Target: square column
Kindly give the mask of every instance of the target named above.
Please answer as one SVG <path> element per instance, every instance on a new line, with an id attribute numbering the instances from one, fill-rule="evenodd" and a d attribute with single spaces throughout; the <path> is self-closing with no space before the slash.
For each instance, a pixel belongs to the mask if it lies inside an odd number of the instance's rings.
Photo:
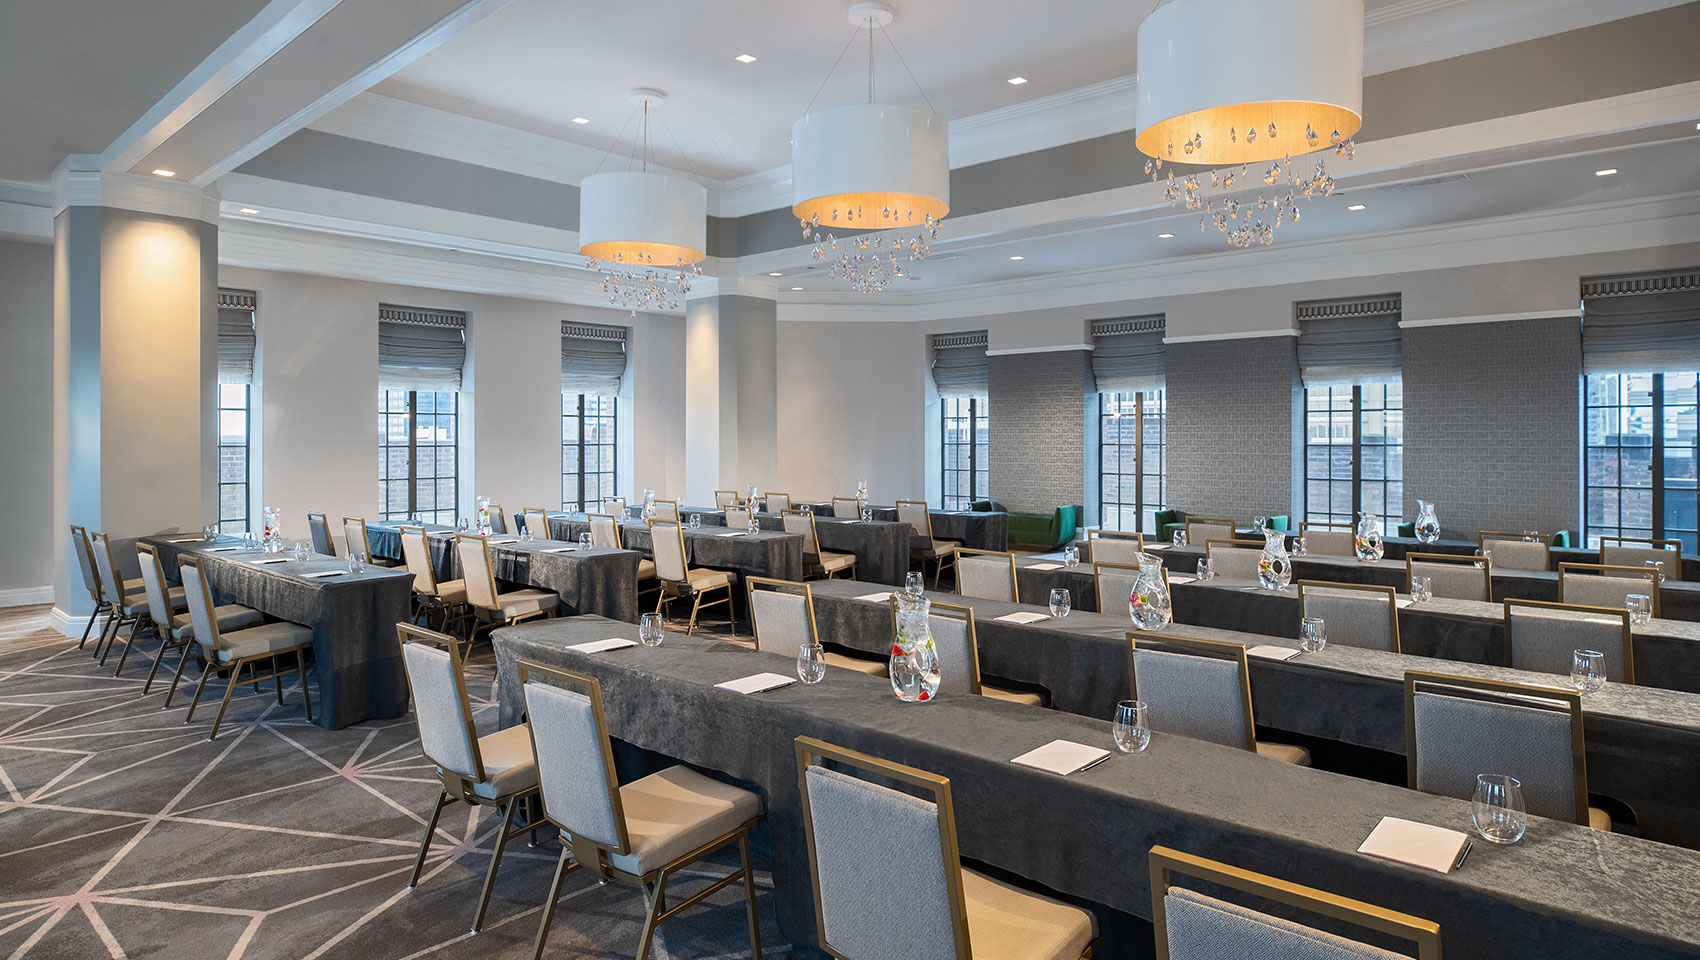
<path id="1" fill-rule="evenodd" d="M 688 300 L 685 321 L 686 406 L 684 499 L 691 503 L 711 503 L 715 489 L 741 490 L 753 482 L 765 490 L 778 482 L 777 312 L 775 299 L 741 294 L 717 294 Z"/>

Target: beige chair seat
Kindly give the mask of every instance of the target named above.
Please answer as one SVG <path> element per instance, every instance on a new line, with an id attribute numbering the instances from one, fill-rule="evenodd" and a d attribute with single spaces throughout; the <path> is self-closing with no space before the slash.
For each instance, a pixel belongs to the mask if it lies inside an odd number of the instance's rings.
<path id="1" fill-rule="evenodd" d="M 825 661 L 827 665 L 841 667 L 870 675 L 883 677 L 888 675 L 887 664 L 879 661 L 855 658 L 829 651 L 825 655 Z"/>
<path id="2" fill-rule="evenodd" d="M 657 578 L 657 570 L 655 562 L 649 559 L 640 559 L 637 570 L 637 579 L 640 581 Z"/>
<path id="3" fill-rule="evenodd" d="M 730 572 L 703 568 L 690 568 L 687 573 L 690 589 L 697 592 L 731 585 L 734 579 L 734 574 Z"/>
<path id="4" fill-rule="evenodd" d="M 1602 809 L 1590 806 L 1588 809 L 1589 827 L 1597 831 L 1612 832 L 1612 822 L 1609 814 Z"/>
<path id="5" fill-rule="evenodd" d="M 134 594 L 125 596 L 124 606 L 129 614 L 139 619 L 147 619 L 150 615 L 150 608 L 149 603 L 143 594 Z M 173 611 L 186 610 L 187 606 L 184 589 L 180 586 L 167 588 L 167 599 Z"/>
<path id="6" fill-rule="evenodd" d="M 264 623 L 264 614 L 257 610 L 240 604 L 226 604 L 214 608 L 217 630 L 221 633 L 232 632 Z M 190 615 L 186 613 L 174 615 L 172 622 L 172 639 L 193 639 L 193 629 Z"/>
<path id="7" fill-rule="evenodd" d="M 134 594 L 141 594 L 145 593 L 145 581 L 140 578 L 130 580 L 123 581 L 123 591 L 125 595 Z"/>
<path id="8" fill-rule="evenodd" d="M 505 619 L 521 616 L 541 611 L 550 612 L 555 611 L 560 599 L 554 592 L 538 589 L 528 589 L 498 594 L 496 599 L 500 616 Z"/>
<path id="9" fill-rule="evenodd" d="M 1021 691 L 1008 690 L 988 685 L 982 685 L 981 694 L 987 697 L 1010 702 L 1041 706 L 1043 700 L 1039 694 Z"/>
<path id="10" fill-rule="evenodd" d="M 959 542 L 935 539 L 931 541 L 931 547 L 912 548 L 912 554 L 929 559 L 933 559 L 944 556 L 954 555 L 962 546 Z"/>
<path id="11" fill-rule="evenodd" d="M 483 764 L 486 781 L 472 785 L 474 794 L 485 799 L 494 799 L 534 788 L 538 785 L 539 778 L 528 724 L 519 724 L 478 739 L 479 754 Z"/>
<path id="12" fill-rule="evenodd" d="M 314 631 L 308 627 L 285 621 L 279 621 L 236 631 L 229 634 L 220 634 L 220 646 L 217 651 L 218 659 L 224 663 L 312 643 Z"/>
<path id="13" fill-rule="evenodd" d="M 856 556 L 851 554 L 823 551 L 819 553 L 819 565 L 826 573 L 835 573 L 852 567 L 856 562 Z"/>
<path id="14" fill-rule="evenodd" d="M 969 942 L 974 960 L 1078 960 L 1096 936 L 1096 923 L 1093 914 L 1059 901 L 1023 890 L 964 867 L 961 876 Z"/>
<path id="15" fill-rule="evenodd" d="M 1284 744 L 1259 742 L 1256 747 L 1256 751 L 1259 755 L 1272 758 L 1300 766 L 1310 766 L 1311 760 L 1308 750 L 1297 746 Z"/>
<path id="16" fill-rule="evenodd" d="M 454 580 L 450 581 L 438 581 L 434 595 L 443 605 L 448 606 L 466 602 L 467 598 L 467 591 L 464 580 Z"/>
<path id="17" fill-rule="evenodd" d="M 675 766 L 619 787 L 627 825 L 630 853 L 608 857 L 612 867 L 638 876 L 658 868 L 760 816 L 762 803 L 756 794 L 714 780 L 683 766 Z"/>

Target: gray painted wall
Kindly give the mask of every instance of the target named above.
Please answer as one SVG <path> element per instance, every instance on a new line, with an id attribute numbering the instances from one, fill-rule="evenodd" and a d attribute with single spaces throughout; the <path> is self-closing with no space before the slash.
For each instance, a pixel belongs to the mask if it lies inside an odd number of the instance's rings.
<path id="1" fill-rule="evenodd" d="M 1580 413 L 1579 382 L 1581 371 L 1580 323 L 1575 316 L 1564 318 L 1410 328 L 1403 331 L 1405 416 L 1405 516 L 1415 516 L 1417 498 L 1436 502 L 1444 536 L 1469 538 L 1482 529 L 1576 530 L 1579 520 Z"/>
<path id="2" fill-rule="evenodd" d="M 1168 494 L 1171 507 L 1195 514 L 1226 516 L 1247 524 L 1257 515 L 1294 514 L 1299 500 L 1294 470 L 1302 458 L 1295 456 L 1302 394 L 1298 378 L 1296 337 L 1281 336 L 1168 344 L 1167 353 Z"/>
<path id="3" fill-rule="evenodd" d="M 989 495 L 1013 512 L 1049 513 L 1063 504 L 1081 504 L 1086 485 L 1086 424 L 1091 418 L 1084 415 L 1091 381 L 1088 351 L 1058 351 L 1044 353 L 988 357 L 989 428 Z"/>
<path id="4" fill-rule="evenodd" d="M 52 597 L 42 590 L 53 583 L 51 505 L 53 494 L 53 248 L 48 245 L 0 240 L 0 345 L 0 385 L 4 385 L 6 414 L 0 420 L 0 490 L 6 491 L 8 506 L 0 516 L 0 606 L 10 602 L 44 602 Z M 30 596 L 13 591 L 38 591 Z"/>

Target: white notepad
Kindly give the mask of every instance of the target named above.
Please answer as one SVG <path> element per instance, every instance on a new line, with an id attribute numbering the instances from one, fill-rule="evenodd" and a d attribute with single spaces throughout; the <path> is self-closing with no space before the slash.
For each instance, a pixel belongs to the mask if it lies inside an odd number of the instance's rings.
<path id="1" fill-rule="evenodd" d="M 347 570 L 330 570 L 311 573 L 303 574 L 303 578 L 324 578 L 336 576 L 347 575 Z"/>
<path id="2" fill-rule="evenodd" d="M 610 638 L 571 645 L 570 649 L 585 653 L 594 653 L 603 652 L 635 646 L 636 642 L 632 640 L 623 638 Z"/>
<path id="3" fill-rule="evenodd" d="M 559 547 L 557 548 L 547 548 L 540 551 L 544 553 L 559 554 L 573 551 L 574 547 Z"/>
<path id="4" fill-rule="evenodd" d="M 1168 581 L 1171 585 L 1176 584 L 1181 584 L 1193 582 L 1198 578 L 1193 575 L 1170 575 Z"/>
<path id="5" fill-rule="evenodd" d="M 773 673 L 765 672 L 717 684 L 715 688 L 746 695 L 780 688 L 796 682 L 796 678 Z"/>
<path id="6" fill-rule="evenodd" d="M 997 621 L 1018 624 L 1031 624 L 1050 619 L 1048 615 L 1035 612 L 1024 611 L 1008 614 L 993 619 Z"/>
<path id="7" fill-rule="evenodd" d="M 487 541 L 493 545 L 503 545 L 512 544 L 520 542 L 518 538 L 504 538 L 500 539 L 494 539 Z"/>
<path id="8" fill-rule="evenodd" d="M 859 596 L 854 599 L 858 600 L 879 603 L 886 603 L 892 595 L 891 592 L 879 592 Z"/>
<path id="9" fill-rule="evenodd" d="M 748 532 L 742 531 L 732 531 L 730 532 L 715 534 L 715 536 L 723 538 L 728 537 L 733 537 L 746 536 Z"/>
<path id="10" fill-rule="evenodd" d="M 205 538 L 200 536 L 193 537 L 188 537 L 169 539 L 165 542 L 174 543 L 204 542 Z"/>
<path id="11" fill-rule="evenodd" d="M 1402 609 L 1411 606 L 1415 601 L 1410 598 L 1407 597 L 1403 598 L 1396 598 L 1395 603 L 1396 607 Z"/>
<path id="12" fill-rule="evenodd" d="M 1247 648 L 1246 652 L 1248 656 L 1281 661 L 1292 659 L 1300 654 L 1301 650 L 1269 644 L 1264 644 Z"/>
<path id="13" fill-rule="evenodd" d="M 1029 565 L 1026 569 L 1035 570 L 1055 570 L 1061 568 L 1061 564 L 1052 562 L 1043 562 Z"/>
<path id="14" fill-rule="evenodd" d="M 1466 833 L 1417 822 L 1384 816 L 1359 848 L 1357 852 L 1442 873 L 1448 873 L 1460 866 L 1471 848 L 1471 840 Z"/>
<path id="15" fill-rule="evenodd" d="M 1107 750 L 1066 740 L 1058 739 L 1015 758 L 1011 762 L 1065 776 L 1088 768 L 1106 759 L 1111 753 Z"/>
<path id="16" fill-rule="evenodd" d="M 210 548 L 205 552 L 229 552 L 240 551 L 248 548 L 237 546 L 229 546 L 225 547 L 220 547 Z"/>
<path id="17" fill-rule="evenodd" d="M 288 562 L 289 558 L 285 557 L 276 557 L 274 558 L 264 558 L 247 561 L 257 565 L 264 565 Z"/>

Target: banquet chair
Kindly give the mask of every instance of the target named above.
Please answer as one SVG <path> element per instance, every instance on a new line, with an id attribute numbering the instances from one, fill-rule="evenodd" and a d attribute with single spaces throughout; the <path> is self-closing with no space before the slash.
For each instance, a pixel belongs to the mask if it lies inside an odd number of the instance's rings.
<path id="1" fill-rule="evenodd" d="M 1485 557 L 1446 554 L 1408 553 L 1406 557 L 1406 570 L 1404 582 L 1408 586 L 1415 577 L 1429 577 L 1431 594 L 1435 598 L 1491 602 L 1493 561 Z"/>
<path id="2" fill-rule="evenodd" d="M 626 498 L 606 498 L 601 501 L 600 508 L 602 513 L 622 519 L 627 519 L 629 515 Z"/>
<path id="3" fill-rule="evenodd" d="M 1327 641 L 1332 644 L 1400 653 L 1397 597 L 1395 588 L 1386 586 L 1314 581 L 1297 581 L 1300 619 L 1313 617 L 1325 620 Z"/>
<path id="4" fill-rule="evenodd" d="M 113 610 L 113 604 L 107 597 L 103 582 L 95 564 L 93 548 L 89 533 L 84 526 L 72 524 L 70 528 L 84 585 L 94 604 L 78 647 L 83 649 L 94 624 L 102 614 L 107 614 L 109 621 Z M 118 593 L 133 593 L 142 590 L 142 582 L 138 579 L 116 585 Z M 97 638 L 97 652 L 101 641 Z M 104 625 L 101 637 L 106 633 Z"/>
<path id="5" fill-rule="evenodd" d="M 1632 538 L 1622 537 L 1602 537 L 1600 544 L 1599 565 L 1644 567 L 1649 561 L 1661 562 L 1666 580 L 1683 580 L 1681 541 L 1672 539 Z"/>
<path id="6" fill-rule="evenodd" d="M 1605 811 L 1589 806 L 1581 694 L 1572 690 L 1411 670 L 1405 672 L 1406 750 L 1408 787 L 1425 792 L 1465 800 L 1473 798 L 1479 773 L 1508 775 L 1521 781 L 1527 813 L 1610 831 L 1612 822 Z"/>
<path id="7" fill-rule="evenodd" d="M 362 517 L 343 517 L 344 539 L 348 555 L 357 557 L 363 562 L 380 567 L 394 567 L 400 565 L 395 561 L 374 556 L 372 552 L 366 522 Z"/>
<path id="8" fill-rule="evenodd" d="M 934 588 L 937 589 L 944 566 L 950 565 L 955 573 L 957 554 L 962 545 L 955 541 L 935 539 L 932 531 L 930 506 L 924 501 L 908 500 L 897 500 L 896 507 L 899 522 L 908 523 L 912 529 L 911 561 L 920 561 L 924 579 L 926 564 L 930 559 L 934 564 Z M 919 538 L 923 545 L 915 546 L 913 538 Z"/>
<path id="9" fill-rule="evenodd" d="M 806 572 L 809 577 L 823 577 L 831 580 L 838 572 L 848 571 L 848 579 L 855 579 L 855 569 L 858 557 L 854 554 L 821 550 L 819 545 L 815 514 L 810 510 L 791 510 L 782 515 L 783 530 L 787 533 L 802 535 L 804 539 L 803 550 Z"/>
<path id="10" fill-rule="evenodd" d="M 819 643 L 811 589 L 807 583 L 762 577 L 746 577 L 749 612 L 757 650 L 795 659 L 799 645 Z M 883 677 L 887 675 L 887 664 L 881 661 L 856 658 L 828 651 L 824 658 L 827 665 L 842 667 L 870 675 Z"/>
<path id="11" fill-rule="evenodd" d="M 505 535 L 509 533 L 502 504 L 492 503 L 488 507 L 488 511 L 491 529 L 491 533 L 495 535 Z"/>
<path id="12" fill-rule="evenodd" d="M 636 952 L 636 960 L 648 960 L 657 926 L 740 880 L 744 889 L 752 960 L 762 957 L 749 833 L 764 820 L 760 796 L 708 777 L 684 765 L 671 766 L 621 786 L 618 782 L 598 679 L 521 659 L 519 673 L 538 772 L 545 819 L 561 830 L 563 846 L 546 898 L 533 951 L 534 960 L 541 958 L 565 874 L 576 867 L 590 870 L 601 882 L 640 887 L 646 902 L 646 914 Z M 668 882 L 681 872 L 737 844 L 741 866 L 671 906 L 667 901 Z"/>
<path id="13" fill-rule="evenodd" d="M 470 534 L 457 534 L 455 540 L 456 553 L 459 560 L 469 606 L 476 621 L 469 632 L 467 640 L 469 646 L 476 641 L 478 633 L 540 617 L 546 618 L 555 616 L 561 598 L 553 591 L 531 588 L 501 592 L 497 584 L 487 538 Z"/>
<path id="14" fill-rule="evenodd" d="M 1120 612 L 1122 604 L 1128 604 L 1139 577 L 1140 567 L 1134 564 L 1094 562 L 1092 566 L 1097 600 L 1097 610 L 1102 613 Z M 1161 573 L 1165 589 L 1169 588 L 1169 571 L 1163 566 Z"/>
<path id="15" fill-rule="evenodd" d="M 1546 571 L 1550 569 L 1550 546 L 1547 538 L 1537 534 L 1537 540 L 1526 540 L 1523 533 L 1503 531 L 1484 531 L 1478 532 L 1478 553 L 1485 558 L 1491 559 L 1495 569 L 1502 571 Z"/>
<path id="16" fill-rule="evenodd" d="M 979 695 L 1011 702 L 1040 706 L 1044 702 L 1038 693 L 1012 690 L 982 684 L 973 607 L 934 600 L 929 605 L 928 626 L 935 645 L 941 676 L 938 692 L 940 696 L 952 693 Z M 892 612 L 894 641 L 898 628 L 898 599 L 894 596 L 887 600 Z"/>
<path id="17" fill-rule="evenodd" d="M 737 575 L 726 571 L 689 567 L 686 557 L 683 529 L 676 523 L 657 523 L 651 527 L 653 552 L 658 576 L 662 587 L 655 611 L 664 613 L 675 599 L 691 598 L 693 605 L 686 635 L 693 633 L 700 612 L 707 607 L 723 604 L 727 606 L 732 635 L 736 637 L 736 618 L 733 600 L 733 585 Z M 704 596 L 718 590 L 725 590 L 724 598 L 704 603 Z"/>
<path id="18" fill-rule="evenodd" d="M 552 539 L 550 525 L 545 508 L 539 507 L 524 507 L 520 518 L 525 528 L 534 539 L 547 540 Z"/>
<path id="19" fill-rule="evenodd" d="M 172 613 L 173 608 L 186 608 L 185 592 L 182 587 L 172 588 L 168 586 L 164 567 L 158 555 L 158 548 L 151 544 L 138 543 L 138 557 L 147 604 L 148 615 L 155 631 L 162 641 L 143 688 L 144 697 L 149 693 L 159 667 L 170 650 L 180 650 L 179 660 L 163 708 L 169 708 L 180 681 L 194 638 L 192 618 L 188 612 Z M 264 615 L 258 610 L 239 604 L 225 604 L 214 607 L 213 615 L 219 630 L 232 631 L 264 623 Z M 115 675 L 124 666 L 122 657 Z"/>
<path id="20" fill-rule="evenodd" d="M 1207 882 L 1214 891 L 1229 890 L 1327 919 L 1331 928 L 1339 929 L 1341 923 L 1413 944 L 1416 960 L 1441 960 L 1440 927 L 1428 920 L 1157 845 L 1149 853 L 1153 919 L 1157 959 L 1208 957 L 1306 958 L 1310 960 L 1408 960 L 1411 950 L 1396 952 L 1297 922 L 1286 915 L 1273 914 L 1173 884 L 1176 874 Z"/>
<path id="21" fill-rule="evenodd" d="M 730 530 L 745 531 L 750 525 L 753 510 L 748 507 L 728 506 L 724 509 L 725 526 Z"/>
<path id="22" fill-rule="evenodd" d="M 1095 915 L 1085 910 L 1017 887 L 961 865 L 950 779 L 805 736 L 795 740 L 798 781 L 815 905 L 815 924 L 821 948 L 838 960 L 916 957 L 914 930 L 936 931 L 927 942 L 929 957 L 980 958 L 1005 957 L 1026 960 L 1079 960 L 1091 956 L 1098 932 Z M 903 791 L 884 784 L 893 782 L 907 787 Z"/>
<path id="23" fill-rule="evenodd" d="M 395 625 L 412 700 L 422 755 L 435 767 L 441 783 L 406 889 L 416 888 L 443 808 L 454 802 L 497 808 L 500 816 L 499 828 L 476 907 L 470 931 L 478 933 L 484 921 L 496 876 L 507 843 L 528 831 L 536 838 L 537 820 L 531 805 L 538 795 L 538 771 L 528 725 L 521 723 L 481 737 L 477 734 L 466 688 L 463 662 L 455 638 L 408 624 Z M 528 825 L 514 828 L 514 815 L 521 802 L 528 802 Z"/>
<path id="24" fill-rule="evenodd" d="M 676 524 L 680 522 L 679 505 L 677 500 L 664 500 L 658 499 L 653 502 L 655 510 L 651 523 L 671 523 Z"/>
<path id="25" fill-rule="evenodd" d="M 1196 546 L 1212 539 L 1233 540 L 1236 536 L 1236 524 L 1231 518 L 1190 516 L 1186 520 L 1187 544 Z"/>
<path id="26" fill-rule="evenodd" d="M 1648 595 L 1653 619 L 1661 616 L 1661 587 L 1653 570 L 1643 566 L 1617 566 L 1594 564 L 1560 563 L 1559 568 L 1559 601 L 1563 603 L 1624 609 L 1629 595 Z"/>
<path id="27" fill-rule="evenodd" d="M 964 597 L 1019 603 L 1019 591 L 1014 554 L 1007 551 L 993 551 L 958 547 L 956 565 L 957 594 Z"/>
<path id="28" fill-rule="evenodd" d="M 833 517 L 840 519 L 861 519 L 861 501 L 853 497 L 844 497 L 834 496 L 832 499 Z"/>
<path id="29" fill-rule="evenodd" d="M 1528 600 L 1504 600 L 1505 663 L 1515 669 L 1562 675 L 1569 675 L 1577 649 L 1602 653 L 1605 680 L 1634 684 L 1633 638 L 1630 615 L 1623 605 L 1613 608 Z"/>
<path id="30" fill-rule="evenodd" d="M 94 558 L 102 584 L 120 584 L 125 592 L 115 593 L 107 588 L 103 594 L 110 604 L 109 615 L 93 654 L 104 665 L 124 626 L 129 625 L 131 629 L 125 641 L 125 651 L 119 663 L 120 671 L 138 631 L 143 625 L 144 618 L 150 618 L 150 611 L 144 582 L 141 590 L 130 591 L 127 582 L 121 579 L 116 555 L 107 534 L 97 531 L 91 535 Z M 180 588 L 173 588 L 167 593 L 172 612 L 184 609 L 184 591 Z M 151 628 L 151 618 L 147 625 Z"/>
<path id="31" fill-rule="evenodd" d="M 464 580 L 438 581 L 429 540 L 424 526 L 399 526 L 399 534 L 407 572 L 413 574 L 412 592 L 415 603 L 415 618 L 424 613 L 428 627 L 433 613 L 441 614 L 439 628 L 447 632 L 451 623 L 466 619 L 467 590 Z"/>
<path id="32" fill-rule="evenodd" d="M 769 513 L 782 514 L 792 508 L 790 496 L 786 493 L 769 491 L 765 496 L 763 503 L 764 510 Z"/>
<path id="33" fill-rule="evenodd" d="M 1144 541 L 1141 533 L 1088 529 L 1087 534 L 1087 559 L 1092 562 L 1105 562 L 1138 565 L 1140 555 L 1144 553 Z"/>
<path id="34" fill-rule="evenodd" d="M 1233 540 L 1209 539 L 1204 542 L 1205 554 L 1215 575 L 1224 579 L 1258 582 L 1259 577 L 1258 570 L 1264 544 L 1250 540 Z"/>
<path id="35" fill-rule="evenodd" d="M 715 509 L 722 510 L 736 502 L 738 498 L 737 492 L 733 490 L 715 490 L 714 495 Z"/>
<path id="36" fill-rule="evenodd" d="M 321 555 L 334 557 L 338 556 L 334 541 L 331 536 L 326 515 L 322 513 L 308 513 L 307 517 L 310 537 L 313 551 Z"/>
<path id="37" fill-rule="evenodd" d="M 1239 748 L 1288 763 L 1309 767 L 1311 755 L 1302 747 L 1256 740 L 1246 648 L 1238 643 L 1136 631 L 1127 632 L 1134 699 L 1146 701 L 1152 711 L 1152 730 Z"/>
<path id="38" fill-rule="evenodd" d="M 587 514 L 591 537 L 591 545 L 596 548 L 623 549 L 620 521 L 621 514 Z M 661 588 L 657 576 L 657 569 L 654 559 L 639 557 L 636 579 L 640 587 L 637 597 L 641 598 L 647 594 L 659 592 Z M 641 587 L 644 582 L 653 580 L 658 581 L 646 590 Z"/>
<path id="39" fill-rule="evenodd" d="M 1312 523 L 1307 521 L 1300 524 L 1299 529 L 1300 535 L 1305 541 L 1307 554 L 1324 556 L 1355 557 L 1355 529 L 1349 524 Z"/>
<path id="40" fill-rule="evenodd" d="M 227 634 L 221 632 L 210 586 L 198 557 L 183 556 L 179 558 L 181 579 L 195 641 L 200 647 L 206 662 L 184 722 L 191 723 L 209 677 L 220 670 L 228 670 L 229 676 L 223 700 L 208 737 L 214 741 L 245 666 L 250 670 L 250 682 L 257 688 L 260 681 L 271 679 L 275 686 L 279 706 L 283 704 L 282 683 L 285 672 L 276 661 L 280 655 L 294 653 L 307 721 L 312 722 L 310 694 L 305 673 L 305 657 L 314 640 L 312 628 L 285 620 L 234 629 Z M 262 676 L 256 672 L 259 661 L 269 661 L 272 673 Z"/>

